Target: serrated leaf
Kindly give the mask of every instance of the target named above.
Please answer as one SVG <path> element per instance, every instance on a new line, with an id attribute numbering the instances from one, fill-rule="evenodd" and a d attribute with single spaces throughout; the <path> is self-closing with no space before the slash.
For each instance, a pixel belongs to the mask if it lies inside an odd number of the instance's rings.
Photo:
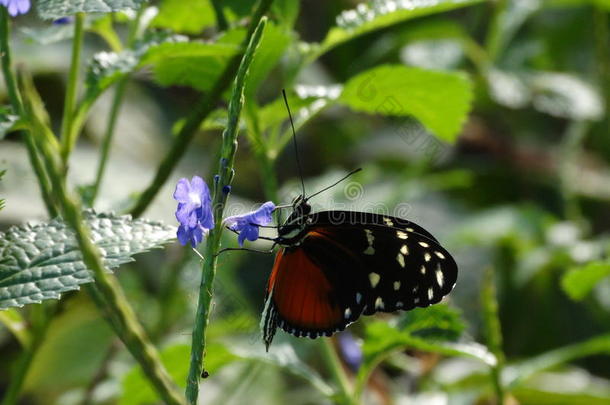
<path id="1" fill-rule="evenodd" d="M 337 26 L 331 29 L 312 57 L 314 58 L 343 43 L 365 34 L 412 19 L 472 5 L 483 2 L 483 0 L 379 0 L 361 4 L 355 9 L 343 11 L 337 18 Z"/>
<path id="2" fill-rule="evenodd" d="M 465 75 L 458 73 L 432 71 L 398 65 L 387 65 L 371 69 L 358 75 L 347 82 L 338 101 L 357 111 L 392 116 L 412 116 L 419 120 L 423 125 L 440 138 L 446 141 L 453 142 L 456 138 L 469 113 L 473 96 L 471 83 Z"/>
<path id="3" fill-rule="evenodd" d="M 213 7 L 209 0 L 192 0 L 188 1 L 180 0 L 163 0 L 159 7 L 159 12 L 152 23 L 153 27 L 170 29 L 175 32 L 190 34 L 197 34 L 206 28 L 214 25 L 216 21 Z"/>
<path id="4" fill-rule="evenodd" d="M 93 100 L 107 88 L 122 78 L 147 62 L 155 50 L 167 44 L 181 43 L 187 41 L 186 37 L 161 33 L 156 33 L 149 36 L 135 45 L 133 49 L 128 49 L 119 53 L 111 52 L 100 52 L 94 55 L 89 64 L 86 76 L 86 100 Z"/>
<path id="5" fill-rule="evenodd" d="M 579 301 L 586 297 L 599 281 L 609 276 L 610 276 L 610 262 L 604 261 L 588 263 L 584 266 L 576 267 L 569 270 L 563 277 L 561 281 L 561 286 L 568 296 L 574 300 Z"/>
<path id="6" fill-rule="evenodd" d="M 239 44 L 220 42 L 214 43 L 192 42 L 165 44 L 150 50 L 145 62 L 152 65 L 155 80 L 163 86 L 178 85 L 190 86 L 202 91 L 209 89 L 219 77 L 230 58 L 239 52 L 240 48 Z"/>
<path id="7" fill-rule="evenodd" d="M 38 303 L 47 299 L 58 299 L 63 292 L 78 289 L 80 284 L 92 282 L 94 278 L 84 264 L 76 241 L 71 230 L 63 221 L 57 219 L 48 223 L 12 227 L 5 233 L 0 233 L 0 310 L 32 303 Z M 84 215 L 91 232 L 93 241 L 99 248 L 106 266 L 109 270 L 132 260 L 131 256 L 160 246 L 175 239 L 175 228 L 161 223 L 142 219 L 133 220 L 130 216 L 116 216 L 112 214 L 98 214 L 87 210 Z"/>
<path id="8" fill-rule="evenodd" d="M 37 6 L 38 14 L 43 19 L 56 19 L 75 14 L 79 12 L 92 13 L 107 13 L 130 9 L 134 10 L 139 8 L 146 0 L 37 0 Z"/>

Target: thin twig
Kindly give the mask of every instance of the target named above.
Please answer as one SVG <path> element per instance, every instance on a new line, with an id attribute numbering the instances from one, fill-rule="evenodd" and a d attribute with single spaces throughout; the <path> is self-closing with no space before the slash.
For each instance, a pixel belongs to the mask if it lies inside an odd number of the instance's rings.
<path id="1" fill-rule="evenodd" d="M 238 70 L 228 110 L 228 122 L 227 127 L 223 133 L 223 138 L 218 180 L 215 184 L 212 206 L 216 225 L 210 231 L 206 241 L 205 254 L 206 259 L 203 264 L 197 312 L 192 337 L 190 367 L 187 379 L 186 396 L 189 404 L 196 405 L 199 393 L 199 383 L 203 368 L 203 359 L 206 343 L 206 331 L 209 317 L 213 291 L 213 283 L 216 271 L 217 255 L 220 245 L 223 224 L 222 220 L 225 206 L 228 196 L 223 190 L 225 186 L 230 185 L 234 174 L 233 167 L 236 150 L 240 112 L 243 106 L 244 88 L 248 70 L 262 36 L 266 22 L 266 17 L 262 17 L 251 38 Z"/>

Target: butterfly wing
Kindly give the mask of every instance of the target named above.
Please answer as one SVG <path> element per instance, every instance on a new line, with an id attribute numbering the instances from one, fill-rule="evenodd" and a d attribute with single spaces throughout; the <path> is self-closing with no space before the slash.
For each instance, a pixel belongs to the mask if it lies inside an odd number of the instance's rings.
<path id="1" fill-rule="evenodd" d="M 328 211 L 314 214 L 307 220 L 308 226 L 298 245 L 283 249 L 278 255 L 269 281 L 266 308 L 263 316 L 265 341 L 271 343 L 276 324 L 295 336 L 308 336 L 313 338 L 343 329 L 362 314 L 369 315 L 378 311 L 391 312 L 401 309 L 408 310 L 416 306 L 424 307 L 438 302 L 452 290 L 457 278 L 457 265 L 451 256 L 430 233 L 412 222 L 397 218 L 366 213 L 343 211 Z"/>

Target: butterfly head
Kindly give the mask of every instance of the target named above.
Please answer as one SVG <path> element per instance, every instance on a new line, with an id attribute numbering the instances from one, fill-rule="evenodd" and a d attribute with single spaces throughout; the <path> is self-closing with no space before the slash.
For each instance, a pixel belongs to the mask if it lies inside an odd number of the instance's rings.
<path id="1" fill-rule="evenodd" d="M 292 204 L 293 211 L 284 223 L 278 230 L 279 236 L 277 240 L 278 244 L 286 244 L 288 245 L 294 242 L 295 238 L 298 238 L 301 233 L 305 228 L 307 222 L 306 219 L 311 212 L 312 208 L 307 199 L 302 194 L 293 199 Z"/>

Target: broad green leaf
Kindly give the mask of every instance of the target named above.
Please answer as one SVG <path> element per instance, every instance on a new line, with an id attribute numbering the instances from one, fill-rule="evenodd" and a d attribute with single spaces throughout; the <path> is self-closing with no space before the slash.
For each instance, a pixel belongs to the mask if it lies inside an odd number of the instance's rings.
<path id="1" fill-rule="evenodd" d="M 145 62 L 152 65 L 155 80 L 163 86 L 178 85 L 189 86 L 203 91 L 209 89 L 219 77 L 229 59 L 240 51 L 240 46 L 235 44 L 221 42 L 215 43 L 192 42 L 165 44 L 150 50 Z"/>
<path id="2" fill-rule="evenodd" d="M 609 276 L 610 276 L 610 262 L 604 261 L 589 263 L 583 266 L 570 269 L 562 278 L 561 283 L 563 290 L 574 300 L 579 301 L 586 297 L 599 281 Z"/>
<path id="3" fill-rule="evenodd" d="M 23 348 L 27 349 L 31 341 L 31 337 L 26 320 L 22 317 L 20 312 L 14 308 L 10 308 L 0 312 L 0 323 L 4 325 L 17 339 Z"/>
<path id="4" fill-rule="evenodd" d="M 170 29 L 175 32 L 190 34 L 197 34 L 206 28 L 212 26 L 216 23 L 214 11 L 210 0 L 191 0 L 187 1 L 181 0 L 163 0 L 160 5 L 158 14 L 152 23 L 153 27 Z"/>
<path id="5" fill-rule="evenodd" d="M 391 326 L 386 322 L 378 321 L 367 325 L 365 338 L 363 347 L 363 351 L 365 358 L 365 364 L 369 366 L 376 364 L 383 358 L 398 350 L 408 348 L 437 353 L 449 356 L 462 356 L 471 357 L 489 365 L 496 365 L 496 357 L 484 346 L 474 342 L 452 342 L 442 338 L 430 336 L 422 337 L 417 337 L 416 334 L 407 332 Z"/>
<path id="6" fill-rule="evenodd" d="M 346 85 L 338 101 L 357 111 L 392 116 L 412 116 L 419 120 L 424 126 L 444 141 L 454 142 L 468 116 L 473 96 L 471 83 L 465 75 L 458 73 L 431 71 L 397 65 L 385 65 L 364 72 L 349 80 Z"/>
<path id="7" fill-rule="evenodd" d="M 40 302 L 47 299 L 58 299 L 63 292 L 79 289 L 80 284 L 93 282 L 92 276 L 85 266 L 72 232 L 63 221 L 56 219 L 51 222 L 10 228 L 6 233 L 0 233 L 0 309 Z M 85 211 L 85 219 L 91 230 L 93 241 L 101 251 L 106 267 L 110 269 L 133 260 L 131 256 L 160 246 L 175 239 L 175 228 L 161 223 L 142 219 L 133 220 L 130 216 L 116 216 L 112 214 L 97 214 L 91 211 Z"/>
<path id="8" fill-rule="evenodd" d="M 139 365 L 135 365 L 124 377 L 122 383 L 122 394 L 118 405 L 133 405 L 154 403 L 158 400 L 158 396 L 151 386 L 149 381 L 144 375 Z M 167 347 L 160 352 L 161 359 L 171 377 L 183 388 L 185 384 L 188 373 L 190 354 L 190 345 L 179 343 Z M 212 375 L 217 372 L 223 367 L 238 359 L 238 357 L 232 354 L 223 344 L 211 343 L 206 348 L 205 365 L 205 369 Z"/>
<path id="9" fill-rule="evenodd" d="M 585 341 L 556 349 L 528 359 L 518 364 L 505 369 L 504 378 L 506 385 L 511 387 L 516 385 L 539 372 L 553 368 L 577 359 L 593 355 L 600 354 L 610 355 L 610 334 L 595 337 Z"/>
<path id="10" fill-rule="evenodd" d="M 138 9 L 146 0 L 38 0 L 36 3 L 39 16 L 43 19 L 56 19 L 75 14 L 79 12 L 92 13 L 106 13 L 119 11 L 129 9 Z"/>
<path id="11" fill-rule="evenodd" d="M 610 395 L 605 396 L 600 394 L 587 392 L 583 390 L 582 392 L 558 392 L 554 390 L 546 390 L 530 388 L 518 388 L 511 391 L 511 395 L 514 397 L 515 403 L 524 404 L 547 405 L 607 405 L 610 401 Z"/>
<path id="12" fill-rule="evenodd" d="M 362 35 L 393 25 L 398 24 L 411 19 L 439 13 L 483 2 L 482 0 L 379 0 L 361 4 L 355 9 L 343 11 L 337 18 L 337 27 L 331 28 L 326 37 L 312 56 L 313 59 L 341 44 Z"/>
<path id="13" fill-rule="evenodd" d="M 265 352 L 262 344 L 252 345 L 232 345 L 230 349 L 232 353 L 244 359 L 248 359 L 273 365 L 285 370 L 294 375 L 304 379 L 326 396 L 332 396 L 333 390 L 316 371 L 300 360 L 292 345 L 285 343 L 275 343 L 272 347 L 268 353 Z"/>
<path id="14" fill-rule="evenodd" d="M 444 304 L 440 304 L 425 308 L 416 308 L 402 315 L 398 320 L 397 328 L 416 337 L 431 339 L 454 340 L 458 339 L 465 327 L 463 321 L 461 320 L 459 311 Z"/>
<path id="15" fill-rule="evenodd" d="M 91 381 L 103 362 L 112 343 L 114 334 L 93 304 L 84 297 L 74 297 L 77 299 L 70 300 L 60 314 L 53 319 L 39 348 L 28 372 L 25 384 L 25 390 L 40 396 L 38 403 L 58 403 L 51 399 L 61 394 L 70 388 L 84 386 Z"/>
<path id="16" fill-rule="evenodd" d="M 6 134 L 11 131 L 14 130 L 17 125 L 19 120 L 19 116 L 14 113 L 12 107 L 8 106 L 0 106 L 0 140 L 3 139 Z"/>
<path id="17" fill-rule="evenodd" d="M 111 52 L 100 52 L 94 55 L 88 66 L 86 77 L 86 91 L 85 100 L 90 102 L 110 86 L 148 61 L 154 58 L 154 51 L 164 46 L 179 43 L 184 43 L 187 39 L 186 37 L 173 35 L 162 34 L 154 34 L 139 42 L 135 45 L 133 49 L 128 49 L 119 53 Z"/>
<path id="18" fill-rule="evenodd" d="M 285 26 L 278 26 L 272 23 L 268 23 L 261 41 L 257 50 L 256 57 L 252 63 L 245 90 L 247 96 L 253 95 L 269 73 L 275 66 L 292 40 L 292 34 Z"/>

